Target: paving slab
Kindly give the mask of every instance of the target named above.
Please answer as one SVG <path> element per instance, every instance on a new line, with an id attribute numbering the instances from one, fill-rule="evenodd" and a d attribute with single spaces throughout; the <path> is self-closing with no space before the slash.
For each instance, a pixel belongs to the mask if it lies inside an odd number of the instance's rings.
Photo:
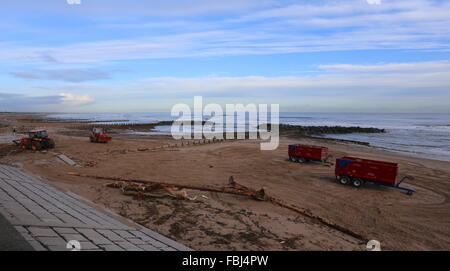
<path id="1" fill-rule="evenodd" d="M 65 155 L 61 154 L 60 154 L 58 155 L 57 156 L 57 157 L 67 164 L 71 166 L 75 166 L 78 164 L 71 159 Z"/>
<path id="2" fill-rule="evenodd" d="M 61 235 L 66 234 L 78 234 L 78 233 L 75 229 L 71 228 L 58 228 L 56 227 L 53 229 Z"/>
<path id="3" fill-rule="evenodd" d="M 28 230 L 31 234 L 32 236 L 37 237 L 58 237 L 59 235 L 53 229 L 49 228 L 33 227 L 29 227 Z"/>
<path id="4" fill-rule="evenodd" d="M 113 245 L 99 245 L 99 247 L 105 251 L 124 251 L 126 250 L 122 248 L 117 245 L 111 244 Z"/>
<path id="5" fill-rule="evenodd" d="M 174 251 L 178 250 L 191 251 L 188 247 L 160 234 L 145 228 L 95 204 L 77 195 L 70 193 L 65 193 L 34 177 L 30 176 L 18 169 L 4 165 L 0 165 L 0 216 L 3 220 L 0 226 L 2 233 L 7 229 L 12 232 L 13 242 L 8 244 L 17 243 L 17 249 L 43 251 L 67 251 L 67 242 L 72 240 L 80 243 L 81 250 L 92 251 Z M 13 246 L 0 246 L 0 250 L 14 250 Z M 129 221 L 126 225 L 123 221 Z"/>

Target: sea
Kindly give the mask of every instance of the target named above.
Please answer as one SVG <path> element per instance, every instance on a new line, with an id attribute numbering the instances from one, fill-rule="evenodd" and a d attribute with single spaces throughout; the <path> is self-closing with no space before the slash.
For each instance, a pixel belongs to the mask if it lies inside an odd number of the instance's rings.
<path id="1" fill-rule="evenodd" d="M 328 134 L 323 137 L 369 142 L 371 146 L 398 152 L 415 157 L 420 157 L 450 162 L 450 114 L 397 113 L 290 113 L 280 113 L 280 123 L 285 124 L 308 126 L 347 126 L 372 127 L 385 129 L 386 133 L 368 134 L 364 133 L 342 134 Z M 47 118 L 64 119 L 72 119 L 102 123 L 115 123 L 153 123 L 177 119 L 168 113 L 161 112 L 159 113 L 79 113 L 49 114 Z M 170 126 L 158 126 L 148 134 L 170 134 Z M 255 129 L 255 125 L 247 125 L 247 130 Z"/>

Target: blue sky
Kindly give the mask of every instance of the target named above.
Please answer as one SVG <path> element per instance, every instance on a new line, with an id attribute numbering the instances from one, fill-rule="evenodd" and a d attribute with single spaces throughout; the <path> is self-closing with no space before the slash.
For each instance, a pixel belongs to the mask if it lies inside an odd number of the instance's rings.
<path id="1" fill-rule="evenodd" d="M 450 1 L 420 0 L 299 0 L 282 1 L 262 0 L 168 0 L 164 1 L 148 0 L 81 0 L 81 5 L 69 5 L 66 0 L 2 0 L 0 17 L 0 111 L 117 112 L 140 112 L 167 111 L 176 103 L 192 103 L 194 95 L 203 95 L 205 102 L 226 103 L 279 103 L 282 111 L 301 112 L 450 112 Z"/>

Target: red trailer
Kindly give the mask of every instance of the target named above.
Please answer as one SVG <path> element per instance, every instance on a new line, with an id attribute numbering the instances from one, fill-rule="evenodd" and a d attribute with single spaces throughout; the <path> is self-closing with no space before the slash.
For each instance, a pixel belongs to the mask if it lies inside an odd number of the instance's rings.
<path id="1" fill-rule="evenodd" d="M 303 163 L 311 160 L 314 161 L 318 161 L 323 162 L 327 159 L 328 155 L 328 149 L 327 147 L 315 146 L 295 144 L 293 145 L 289 145 L 288 152 L 290 161 Z"/>
<path id="2" fill-rule="evenodd" d="M 406 179 L 413 179 L 409 176 L 405 176 L 400 182 L 397 178 L 398 164 L 394 163 L 373 160 L 351 157 L 342 157 L 336 159 L 335 172 L 336 178 L 342 185 L 351 184 L 355 187 L 360 187 L 365 182 L 371 182 L 376 184 L 388 186 L 407 191 L 407 195 L 411 195 L 415 191 L 411 189 L 400 187 L 400 184 Z"/>

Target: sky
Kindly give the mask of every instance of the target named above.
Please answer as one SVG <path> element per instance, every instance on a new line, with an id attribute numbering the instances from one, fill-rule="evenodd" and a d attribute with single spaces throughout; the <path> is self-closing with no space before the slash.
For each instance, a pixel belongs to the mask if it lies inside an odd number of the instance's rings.
<path id="1" fill-rule="evenodd" d="M 0 0 L 0 111 L 65 112 L 165 112 L 178 103 L 192 104 L 194 96 L 203 96 L 204 103 L 279 104 L 282 112 L 385 112 L 450 113 L 450 1 L 438 0 L 195 0 Z"/>

